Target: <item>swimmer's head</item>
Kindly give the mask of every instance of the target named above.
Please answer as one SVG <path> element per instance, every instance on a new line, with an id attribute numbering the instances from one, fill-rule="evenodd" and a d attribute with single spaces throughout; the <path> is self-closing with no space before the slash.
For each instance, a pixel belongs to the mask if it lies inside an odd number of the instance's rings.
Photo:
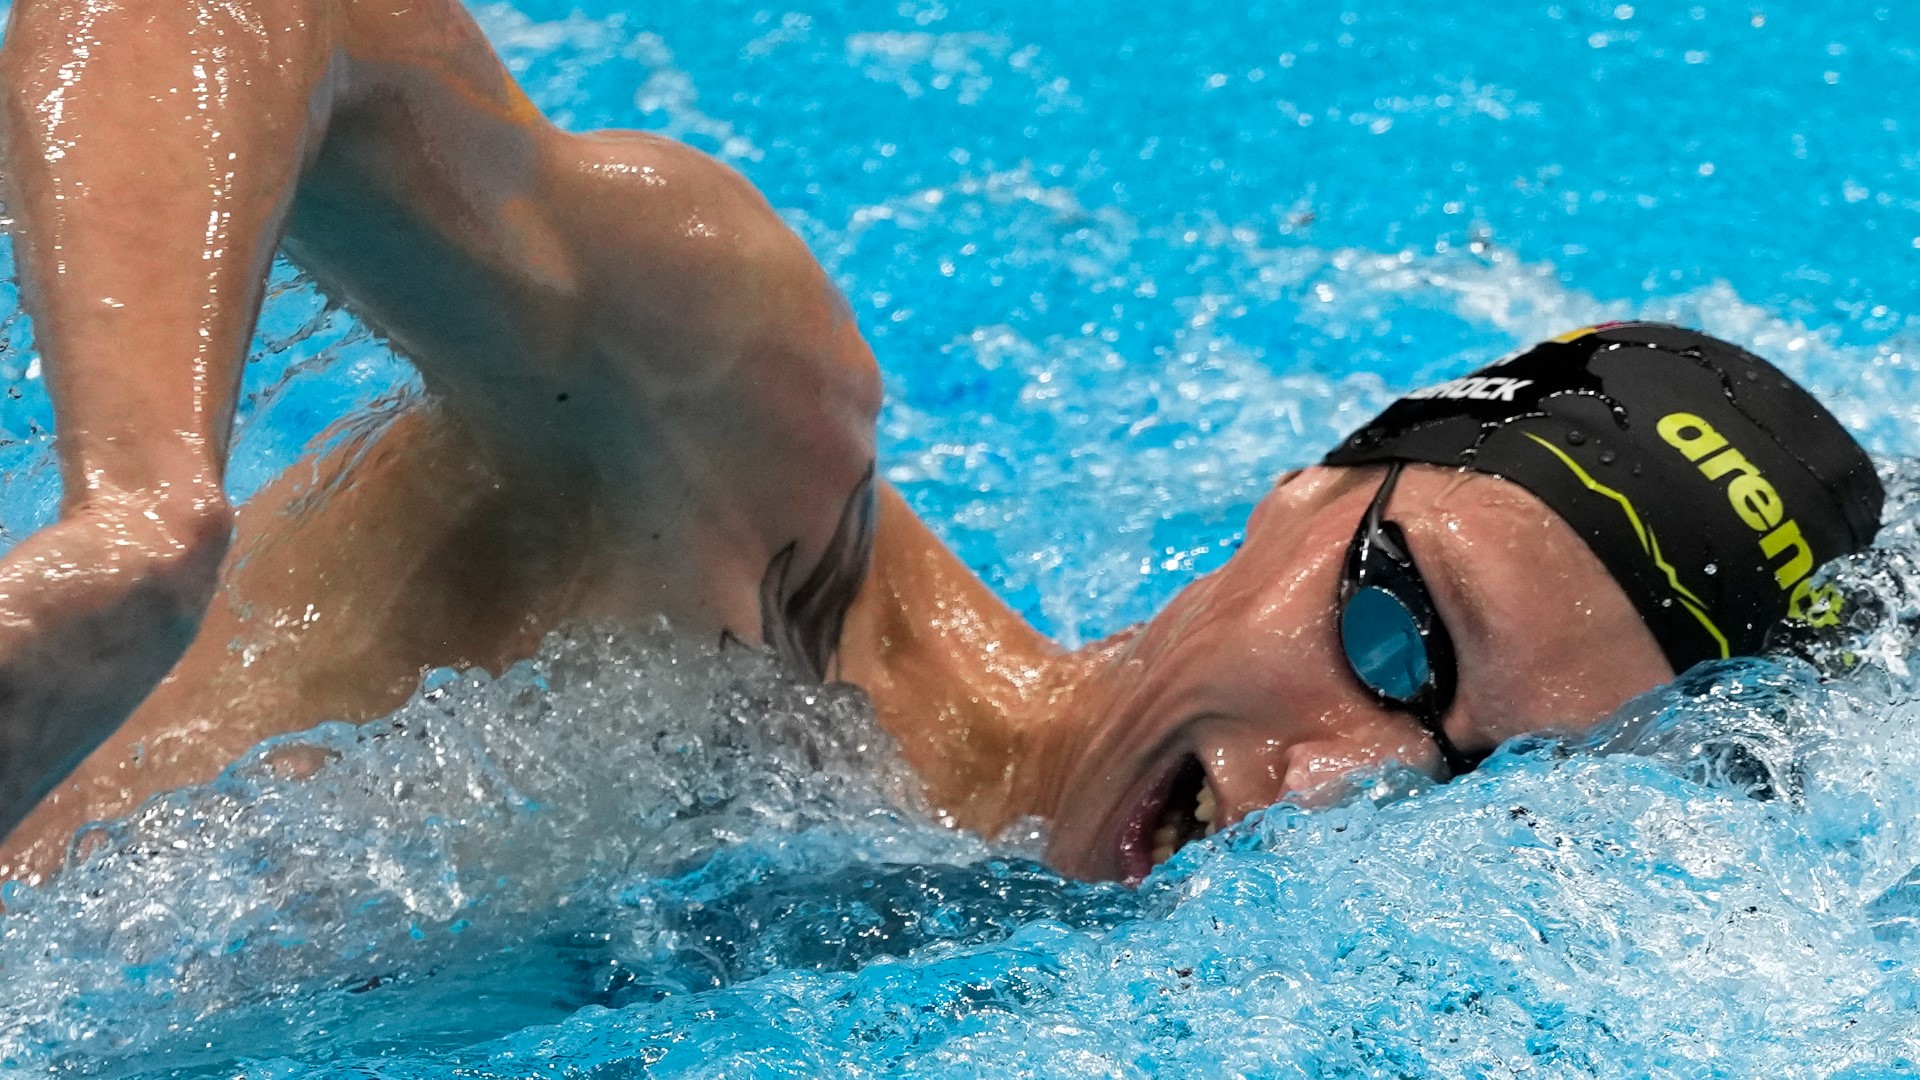
<path id="1" fill-rule="evenodd" d="M 1086 722 L 1058 732 L 1052 860 L 1086 876 L 1137 878 L 1177 843 L 1283 799 L 1307 804 L 1339 797 L 1353 772 L 1397 762 L 1443 779 L 1523 732 L 1582 730 L 1697 661 L 1758 651 L 1782 622 L 1832 620 L 1839 597 L 1813 583 L 1820 563 L 1866 546 L 1877 528 L 1882 493 L 1868 458 L 1819 404 L 1770 365 L 1726 343 L 1672 326 L 1619 323 L 1577 332 L 1399 400 L 1316 466 L 1288 476 L 1255 509 L 1241 547 L 1223 569 L 1195 583 L 1113 651 Z"/>
<path id="2" fill-rule="evenodd" d="M 1829 560 L 1865 548 L 1878 529 L 1883 493 L 1869 458 L 1819 402 L 1771 364 L 1731 344 L 1685 328 L 1651 323 L 1612 323 L 1567 334 L 1462 377 L 1413 392 L 1352 435 L 1324 459 L 1331 466 L 1413 461 L 1454 466 L 1503 477 L 1531 491 L 1577 531 L 1632 601 L 1674 667 L 1756 652 L 1781 623 L 1833 621 L 1838 594 L 1813 585 L 1814 570 Z"/>

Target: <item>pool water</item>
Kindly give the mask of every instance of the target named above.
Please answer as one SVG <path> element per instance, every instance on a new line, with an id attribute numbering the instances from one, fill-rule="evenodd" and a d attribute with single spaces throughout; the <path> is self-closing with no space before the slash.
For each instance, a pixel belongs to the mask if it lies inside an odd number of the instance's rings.
<path id="1" fill-rule="evenodd" d="M 1458 372 L 1532 339 L 1609 317 L 1684 321 L 1752 346 L 1812 386 L 1878 456 L 1891 496 L 1881 545 L 1836 570 L 1864 599 L 1851 634 L 1815 652 L 1699 668 L 1578 742 L 1529 739 L 1440 790 L 1388 773 L 1355 805 L 1308 815 L 1283 806 L 1182 853 L 1137 891 L 1064 881 L 1038 865 L 1033 827 L 986 839 L 940 828 L 854 693 L 784 683 L 756 655 L 688 650 L 660 628 L 577 628 L 503 674 L 436 672 L 393 718 L 289 736 L 335 755 L 314 781 L 279 780 L 258 750 L 207 787 L 170 794 L 89 836 L 92 855 L 45 888 L 10 890 L 0 930 L 0 1070 L 10 1075 L 275 1077 L 987 1076 L 1920 1076 L 1920 392 L 1920 127 L 1901 105 L 1920 70 L 1920 8 L 1889 3 L 1490 3 L 1185 5 L 840 0 L 827 7 L 518 2 L 473 8 L 533 97 L 567 127 L 649 127 L 718 153 L 759 184 L 846 290 L 886 372 L 882 469 L 944 538 L 1020 611 L 1069 644 L 1121 629 L 1230 555 L 1252 502 L 1401 390 Z M 405 363 L 280 266 L 245 388 L 230 487 L 242 498 L 350 419 L 414 391 Z M 0 298 L 0 540 L 9 543 L 52 514 L 51 415 L 11 284 Z"/>

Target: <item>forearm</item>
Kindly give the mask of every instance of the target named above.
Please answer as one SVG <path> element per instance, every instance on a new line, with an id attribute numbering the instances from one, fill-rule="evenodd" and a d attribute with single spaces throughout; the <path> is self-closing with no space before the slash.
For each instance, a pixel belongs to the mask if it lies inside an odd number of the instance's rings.
<path id="1" fill-rule="evenodd" d="M 223 457 L 227 424 L 208 422 L 231 398 L 294 181 L 325 117 L 326 21 L 321 0 L 256 3 L 201 0 L 24 0 L 16 5 L 0 57 L 0 182 L 13 217 L 17 264 L 54 395 L 67 504 L 86 500 L 96 481 L 143 487 L 156 460 L 151 430 L 170 421 L 184 453 Z"/>
<path id="2" fill-rule="evenodd" d="M 221 488 L 234 395 L 275 245 L 295 183 L 326 119 L 331 0 L 19 0 L 0 55 L 0 177 L 15 226 L 17 266 L 53 398 L 64 489 L 61 521 L 24 541 L 0 561 L 0 834 L 45 790 L 120 724 L 190 642 L 213 587 L 231 519 Z"/>

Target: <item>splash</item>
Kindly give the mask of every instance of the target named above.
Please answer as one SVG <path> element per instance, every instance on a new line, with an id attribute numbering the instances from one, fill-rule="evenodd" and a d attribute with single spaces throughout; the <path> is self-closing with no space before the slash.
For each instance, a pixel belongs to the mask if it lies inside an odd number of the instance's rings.
<path id="1" fill-rule="evenodd" d="M 469 994 L 555 1017 L 624 986 L 702 986 L 757 970 L 744 945 L 729 959 L 697 928 L 702 895 L 716 904 L 767 876 L 821 875 L 876 863 L 909 863 L 937 876 L 939 866 L 979 858 L 981 843 L 914 816 L 914 785 L 857 690 L 802 686 L 755 650 L 693 647 L 661 628 L 645 633 L 579 630 L 549 637 L 536 657 L 501 674 L 438 672 L 392 717 L 357 727 L 337 723 L 266 742 L 209 784 L 157 797 L 128 818 L 86 829 L 73 843 L 78 859 L 44 888 L 9 887 L 0 951 L 9 1008 L 0 1017 L 0 1063 L 39 1060 L 35 1047 L 62 1046 L 57 1058 L 118 1059 L 124 1047 L 176 1056 L 216 1031 L 227 1055 L 261 1037 L 284 1041 L 352 1030 L 358 1038 L 443 1038 L 476 1022 L 419 1010 L 393 1016 L 389 1003 L 400 992 L 451 1002 Z M 488 962 L 518 951 L 538 960 L 500 990 Z M 331 1020 L 317 1032 L 306 1017 L 316 997 Z M 594 970 L 593 956 L 618 958 L 620 967 Z M 861 939 L 846 948 L 881 952 L 885 945 Z"/>
<path id="2" fill-rule="evenodd" d="M 496 680 L 443 673 L 392 719 L 280 740 L 332 758 L 310 782 L 273 777 L 270 746 L 205 790 L 166 796 L 112 829 L 111 842 L 0 926 L 6 991 L 36 1022 L 6 1029 L 7 1066 L 122 1075 L 164 1063 L 177 1074 L 245 1077 L 590 1075 L 641 1067 L 656 1075 L 1244 1075 L 1889 1076 L 1914 1072 L 1920 1028 L 1909 958 L 1920 911 L 1920 753 L 1913 677 L 1873 657 L 1911 654 L 1920 603 L 1888 561 L 1910 559 L 1920 472 L 1892 472 L 1897 541 L 1838 569 L 1858 614 L 1807 653 L 1703 666 L 1577 740 L 1538 736 L 1511 743 L 1474 774 L 1437 790 L 1384 774 L 1368 799 L 1312 814 L 1281 805 L 1182 851 L 1136 891 L 1066 882 L 1010 851 L 929 825 L 899 807 L 911 783 L 884 752 L 857 696 L 786 683 L 759 654 L 693 652 L 669 639 L 601 634 L 550 639 L 537 659 Z"/>
<path id="3" fill-rule="evenodd" d="M 1905 9 L 1814 4 L 1756 15 L 1749 5 L 1490 7 L 1454 24 L 1388 3 L 1346 13 L 1306 2 L 1257 5 L 1204 21 L 1166 4 L 954 10 L 934 0 L 781 11 L 719 5 L 628 11 L 525 0 L 475 10 L 535 99 L 568 127 L 628 126 L 675 132 L 737 163 L 805 237 L 846 291 L 883 364 L 892 396 L 881 432 L 890 476 L 965 560 L 1051 634 L 1081 642 L 1125 625 L 1231 553 L 1252 500 L 1401 390 L 1461 372 L 1526 341 L 1605 318 L 1671 318 L 1755 347 L 1810 385 L 1887 463 L 1890 525 L 1879 547 L 1841 567 L 1855 621 L 1794 653 L 1707 668 L 1639 702 L 1591 738 L 1516 743 L 1467 780 L 1411 798 L 1408 777 L 1380 776 L 1372 799 L 1314 815 L 1280 807 L 1180 854 L 1137 893 L 1064 881 L 1033 863 L 1034 842 L 984 842 L 930 825 L 856 695 L 794 686 L 753 654 L 712 655 L 652 634 L 574 633 L 500 677 L 440 672 L 393 718 L 278 739 L 203 788 L 170 794 L 86 837 L 80 865 L 44 889 L 12 893 L 0 934 L 0 1066 L 11 1075 L 504 1077 L 629 1075 L 1882 1076 L 1920 1074 L 1920 872 L 1913 663 L 1920 624 L 1916 372 L 1910 274 L 1915 161 L 1881 88 L 1910 81 L 1915 32 Z M 331 425 L 413 386 L 406 363 L 281 266 L 249 367 L 233 476 L 237 497 L 353 424 Z M 44 382 L 8 276 L 0 294 L 0 544 L 45 520 L 57 498 Z M 298 755 L 324 762 L 307 781 L 283 775 Z M 1732 100 L 1762 110 L 1751 123 L 1725 122 Z"/>

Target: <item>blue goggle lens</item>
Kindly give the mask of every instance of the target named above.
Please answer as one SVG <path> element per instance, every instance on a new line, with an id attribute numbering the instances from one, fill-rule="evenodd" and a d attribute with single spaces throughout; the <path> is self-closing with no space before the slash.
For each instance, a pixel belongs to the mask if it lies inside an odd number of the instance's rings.
<path id="1" fill-rule="evenodd" d="M 1432 678 L 1426 643 L 1411 612 L 1398 598 L 1384 589 L 1370 586 L 1357 589 L 1346 602 L 1340 622 L 1340 634 L 1349 665 L 1365 686 L 1392 700 L 1406 703 L 1416 697 Z"/>

